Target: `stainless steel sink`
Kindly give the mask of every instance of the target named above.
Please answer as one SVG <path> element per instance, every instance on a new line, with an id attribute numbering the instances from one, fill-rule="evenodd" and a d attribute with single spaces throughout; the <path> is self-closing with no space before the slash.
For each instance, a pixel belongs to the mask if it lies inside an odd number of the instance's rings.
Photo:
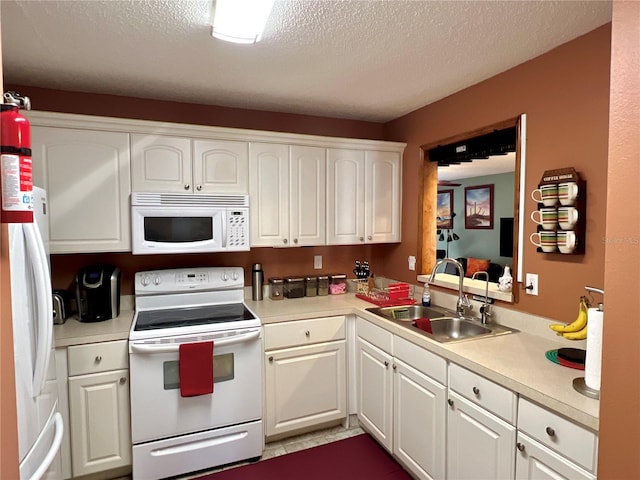
<path id="1" fill-rule="evenodd" d="M 427 337 L 442 343 L 492 337 L 516 332 L 517 330 L 495 324 L 489 324 L 483 325 L 479 320 L 459 317 L 455 312 L 439 307 L 424 307 L 420 305 L 397 307 L 383 307 L 367 308 L 366 310 Z M 430 321 L 431 333 L 418 326 L 422 326 L 424 322 L 416 320 L 428 318 Z"/>

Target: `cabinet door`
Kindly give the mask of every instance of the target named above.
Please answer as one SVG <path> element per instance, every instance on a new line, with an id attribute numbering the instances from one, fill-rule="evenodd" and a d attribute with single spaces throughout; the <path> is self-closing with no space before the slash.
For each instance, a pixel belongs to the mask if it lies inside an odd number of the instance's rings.
<path id="1" fill-rule="evenodd" d="M 47 190 L 50 216 L 50 253 L 73 253 L 131 251 L 129 198 L 131 190 L 130 174 L 129 135 L 125 133 L 83 130 L 36 126 L 32 128 L 34 184 Z"/>
<path id="2" fill-rule="evenodd" d="M 276 144 L 250 143 L 250 219 L 251 247 L 268 246 L 289 246 L 289 149 L 287 145 Z"/>
<path id="3" fill-rule="evenodd" d="M 327 149 L 327 244 L 357 244 L 365 242 L 365 176 L 364 172 L 365 164 L 365 151 L 341 149 Z"/>
<path id="4" fill-rule="evenodd" d="M 396 152 L 381 152 L 367 151 L 366 156 L 365 184 L 366 188 L 365 239 L 366 243 L 379 243 L 400 242 L 400 235 L 401 196 L 400 181 L 401 168 L 400 154 Z"/>
<path id="5" fill-rule="evenodd" d="M 394 383 L 393 452 L 419 479 L 445 478 L 445 444 L 444 440 L 446 433 L 446 387 L 395 358 L 394 363 Z"/>
<path id="6" fill-rule="evenodd" d="M 265 352 L 266 412 L 266 437 L 346 417 L 346 341 L 341 341 Z"/>
<path id="7" fill-rule="evenodd" d="M 132 449 L 131 442 L 129 391 L 128 370 L 118 370 L 102 373 L 69 377 L 69 397 L 71 432 L 71 442 L 73 473 L 74 477 L 119 467 L 130 465 Z"/>
<path id="8" fill-rule="evenodd" d="M 379 443 L 390 452 L 392 451 L 392 434 L 393 382 L 391 363 L 391 356 L 358 337 L 357 344 L 357 396 L 358 400 L 357 411 L 358 419 L 367 431 L 373 435 Z"/>
<path id="9" fill-rule="evenodd" d="M 131 134 L 132 190 L 136 192 L 174 192 L 183 193 L 193 191 L 192 182 L 192 167 L 191 140 L 187 138 L 152 135 Z"/>
<path id="10" fill-rule="evenodd" d="M 194 140 L 193 145 L 194 156 L 193 161 L 193 184 L 196 192 L 247 194 L 249 187 L 249 178 L 248 143 L 237 141 L 209 140 Z"/>
<path id="11" fill-rule="evenodd" d="M 514 478 L 515 470 L 514 448 L 516 436 L 516 428 L 453 392 L 449 392 L 449 399 L 451 403 L 448 413 L 447 458 L 447 466 L 448 478 L 452 480 L 506 480 Z"/>
<path id="12" fill-rule="evenodd" d="M 516 480 L 595 480 L 595 476 L 579 467 L 562 456 L 545 447 L 541 444 L 521 433 L 518 433 L 518 438 L 516 458 Z"/>
<path id="13" fill-rule="evenodd" d="M 290 153 L 290 240 L 292 245 L 303 246 L 322 245 L 326 244 L 326 166 L 325 149 L 318 147 L 290 146 Z"/>

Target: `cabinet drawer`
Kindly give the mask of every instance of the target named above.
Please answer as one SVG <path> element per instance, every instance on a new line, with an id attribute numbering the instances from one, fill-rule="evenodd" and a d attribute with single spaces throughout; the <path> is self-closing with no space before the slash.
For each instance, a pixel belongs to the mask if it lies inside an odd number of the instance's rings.
<path id="1" fill-rule="evenodd" d="M 378 326 L 359 317 L 357 317 L 356 330 L 357 336 L 363 339 L 387 353 L 392 354 L 393 352 L 393 334 Z"/>
<path id="2" fill-rule="evenodd" d="M 81 375 L 91 373 L 96 373 L 113 370 L 128 368 L 128 353 L 127 340 L 106 342 L 75 346 L 68 347 L 68 364 L 69 376 Z"/>
<path id="3" fill-rule="evenodd" d="M 593 432 L 582 427 L 521 397 L 518 406 L 518 429 L 528 434 L 533 438 L 590 471 L 594 472 L 597 447 L 597 435 Z"/>
<path id="4" fill-rule="evenodd" d="M 334 317 L 325 317 L 303 320 L 278 323 L 265 325 L 264 329 L 265 333 L 265 350 L 269 350 L 293 346 L 303 345 L 345 339 L 345 316 L 336 316 Z"/>
<path id="5" fill-rule="evenodd" d="M 461 367 L 455 364 L 451 364 L 449 368 L 449 388 L 514 425 L 516 419 L 516 413 L 517 397 L 515 393 L 475 373 Z"/>
<path id="6" fill-rule="evenodd" d="M 424 374 L 444 385 L 447 385 L 446 364 L 446 360 L 400 337 L 394 336 L 393 343 L 393 348 L 394 356 Z"/>

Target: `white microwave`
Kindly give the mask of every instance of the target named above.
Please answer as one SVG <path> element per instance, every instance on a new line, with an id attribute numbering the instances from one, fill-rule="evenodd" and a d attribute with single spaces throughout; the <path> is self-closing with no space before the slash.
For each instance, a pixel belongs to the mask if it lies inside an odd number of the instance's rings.
<path id="1" fill-rule="evenodd" d="M 249 195 L 158 193 L 136 192 L 131 195 L 132 239 L 132 254 L 164 254 L 248 251 L 250 247 L 249 240 Z"/>

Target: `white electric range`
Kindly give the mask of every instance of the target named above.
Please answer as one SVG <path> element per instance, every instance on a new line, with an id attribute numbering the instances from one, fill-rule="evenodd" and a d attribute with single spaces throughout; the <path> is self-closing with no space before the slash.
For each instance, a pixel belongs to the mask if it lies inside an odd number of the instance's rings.
<path id="1" fill-rule="evenodd" d="M 174 476 L 261 456 L 264 446 L 262 418 L 262 329 L 260 320 L 244 303 L 244 272 L 242 267 L 206 267 L 138 272 L 135 276 L 135 291 L 136 309 L 129 337 L 131 415 L 133 450 L 133 479 L 151 480 Z M 179 368 L 181 344 L 194 344 L 213 341 L 213 393 L 187 397 L 181 394 Z"/>

